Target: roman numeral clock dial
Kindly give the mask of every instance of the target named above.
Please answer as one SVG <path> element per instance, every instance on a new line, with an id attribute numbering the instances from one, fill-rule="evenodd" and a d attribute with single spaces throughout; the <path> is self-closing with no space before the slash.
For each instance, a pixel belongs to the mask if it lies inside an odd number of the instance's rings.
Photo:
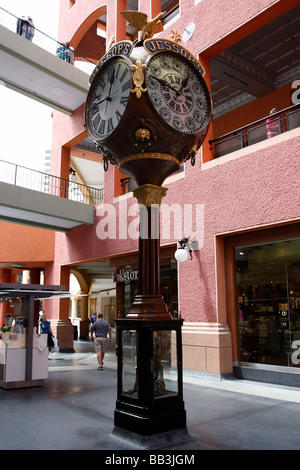
<path id="1" fill-rule="evenodd" d="M 118 125 L 125 111 L 129 97 L 131 84 L 130 66 L 125 58 L 119 57 L 113 57 L 103 64 L 97 73 L 91 85 L 86 104 L 85 116 L 85 120 L 88 131 L 93 136 L 95 140 L 100 141 L 106 139 L 115 129 Z"/>
<path id="2" fill-rule="evenodd" d="M 179 132 L 185 134 L 196 134 L 206 127 L 209 121 L 210 115 L 210 96 L 205 82 L 200 73 L 190 61 L 178 54 L 164 51 L 153 55 L 148 64 L 146 77 L 148 93 L 152 104 L 164 122 Z"/>

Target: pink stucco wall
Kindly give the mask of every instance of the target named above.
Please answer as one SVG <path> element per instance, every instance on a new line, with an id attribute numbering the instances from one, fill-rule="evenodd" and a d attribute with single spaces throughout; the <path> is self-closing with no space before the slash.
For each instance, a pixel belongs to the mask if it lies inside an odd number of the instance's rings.
<path id="1" fill-rule="evenodd" d="M 198 171 L 188 167 L 186 179 L 180 187 L 180 193 L 185 195 L 187 200 L 204 203 L 204 245 L 195 255 L 195 260 L 180 264 L 180 307 L 184 318 L 189 321 L 217 321 L 215 280 L 216 276 L 215 237 L 220 234 L 240 232 L 259 227 L 270 226 L 280 223 L 298 219 L 300 198 L 298 187 L 300 140 L 300 133 L 299 129 L 277 137 L 271 142 L 266 141 L 248 148 L 247 153 L 242 151 L 231 154 L 232 161 L 225 156 L 216 161 L 206 163 Z M 169 192 L 168 197 L 176 197 L 176 187 Z"/>
<path id="2" fill-rule="evenodd" d="M 194 206 L 204 205 L 204 226 L 200 234 L 205 237 L 200 242 L 200 250 L 194 252 L 193 260 L 179 265 L 179 288 L 180 310 L 186 321 L 218 321 L 216 309 L 215 266 L 215 236 L 226 233 L 232 233 L 266 225 L 271 225 L 297 219 L 299 212 L 300 197 L 298 189 L 300 142 L 300 131 L 297 129 L 268 141 L 250 147 L 246 151 L 240 151 L 218 160 L 201 165 L 199 160 L 194 168 L 187 162 L 184 178 L 169 185 L 167 195 L 162 202 L 170 206 L 185 202 Z M 137 250 L 137 241 L 130 238 L 100 240 L 97 235 L 97 226 L 106 215 L 98 216 L 96 210 L 94 227 L 81 226 L 70 230 L 68 234 L 56 234 L 56 260 L 57 266 L 81 261 L 107 257 Z M 106 203 L 113 203 L 113 169 L 111 166 L 105 178 Z M 137 202 L 134 197 L 123 200 L 123 206 L 118 202 L 114 204 L 118 223 L 119 209 L 124 210 Z M 170 239 L 162 239 L 162 244 L 174 242 L 174 223 L 171 217 Z M 131 216 L 128 221 L 133 221 L 135 217 Z"/>
<path id="3" fill-rule="evenodd" d="M 233 2 L 226 0 L 203 0 L 201 1 L 188 0 L 181 2 L 180 15 L 178 22 L 180 26 L 173 24 L 164 30 L 164 37 L 168 37 L 175 26 L 180 34 L 185 25 L 193 21 L 196 25 L 196 29 L 192 39 L 188 42 L 188 47 L 194 54 L 199 53 L 210 47 L 221 39 L 233 32 L 265 11 L 271 8 L 278 6 L 283 1 L 261 0 L 253 0 L 246 2 L 243 0 L 238 0 Z M 252 27 L 255 28 L 255 23 Z"/>
<path id="4" fill-rule="evenodd" d="M 185 202 L 194 206 L 201 205 L 204 209 L 203 226 L 200 235 L 202 237 L 199 251 L 194 252 L 193 260 L 179 265 L 179 298 L 181 314 L 184 319 L 191 322 L 214 322 L 219 321 L 216 303 L 216 263 L 215 240 L 216 236 L 260 227 L 269 226 L 297 219 L 299 215 L 299 174 L 300 134 L 298 129 L 240 151 L 210 162 L 201 164 L 201 156 L 199 151 L 196 164 L 193 168 L 189 162 L 185 165 L 185 177 L 168 185 L 168 192 L 162 203 L 170 205 Z M 196 33 L 188 44 L 189 49 L 195 54 L 206 49 L 247 22 L 251 22 L 258 14 L 269 8 L 273 9 L 286 2 L 259 0 L 248 2 L 241 0 L 230 2 L 226 0 L 201 0 L 196 6 L 192 0 L 181 1 L 181 18 L 167 29 L 161 36 L 168 37 L 172 29 L 176 28 L 180 33 L 188 22 L 198 19 Z M 97 226 L 102 219 L 96 213 L 94 227 L 81 226 L 70 230 L 68 234 L 56 234 L 55 264 L 49 265 L 49 275 L 55 283 L 59 282 L 59 266 L 63 265 L 108 257 L 137 250 L 137 240 L 130 239 L 100 240 L 97 235 Z M 83 108 L 79 108 L 71 118 L 55 112 L 53 151 L 54 160 L 52 168 L 56 174 L 60 168 L 60 147 L 83 130 Z M 62 40 L 70 39 L 78 28 L 81 21 L 100 4 L 97 0 L 86 1 L 78 0 L 71 11 L 65 11 L 68 0 L 62 0 L 60 32 Z M 113 204 L 113 168 L 110 164 L 109 171 L 105 174 L 104 193 L 105 203 Z M 161 244 L 170 244 L 177 240 L 173 235 L 168 239 L 163 239 Z M 135 198 L 125 199 L 127 207 L 136 203 Z M 118 221 L 120 202 L 114 202 Z M 257 23 L 253 22 L 253 29 Z"/>

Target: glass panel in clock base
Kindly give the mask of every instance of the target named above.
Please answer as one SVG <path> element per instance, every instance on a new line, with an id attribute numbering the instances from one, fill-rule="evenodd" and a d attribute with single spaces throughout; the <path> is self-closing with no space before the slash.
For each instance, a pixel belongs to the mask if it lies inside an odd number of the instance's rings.
<path id="1" fill-rule="evenodd" d="M 134 330 L 122 330 L 122 359 L 123 363 L 122 368 L 122 394 L 135 398 L 139 397 L 138 396 L 137 372 L 137 332 Z"/>
<path id="2" fill-rule="evenodd" d="M 177 353 L 177 345 L 175 341 L 172 345 L 171 337 L 172 339 L 172 331 L 168 330 L 153 330 L 153 362 L 152 366 L 153 370 L 154 398 L 157 398 L 170 396 L 174 396 L 178 394 L 178 376 Z M 175 332 L 173 332 L 174 336 L 175 338 Z"/>

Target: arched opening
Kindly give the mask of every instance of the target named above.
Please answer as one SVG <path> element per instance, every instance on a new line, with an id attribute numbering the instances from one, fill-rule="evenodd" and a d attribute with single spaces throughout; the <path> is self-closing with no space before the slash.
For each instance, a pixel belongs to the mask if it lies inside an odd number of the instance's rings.
<path id="1" fill-rule="evenodd" d="M 105 54 L 106 42 L 106 22 L 107 6 L 101 6 L 92 12 L 80 25 L 74 34 L 70 42 L 77 54 L 79 54 L 95 63 Z"/>
<path id="2" fill-rule="evenodd" d="M 116 303 L 116 285 L 112 277 L 115 268 L 109 266 L 108 261 L 100 260 L 96 261 L 83 263 L 72 267 L 70 271 L 70 286 L 69 290 L 71 295 L 69 315 L 74 328 L 74 340 L 77 332 L 79 339 L 87 339 L 89 332 L 90 320 L 92 315 L 102 312 L 106 320 L 110 323 L 111 327 L 114 327 Z"/>

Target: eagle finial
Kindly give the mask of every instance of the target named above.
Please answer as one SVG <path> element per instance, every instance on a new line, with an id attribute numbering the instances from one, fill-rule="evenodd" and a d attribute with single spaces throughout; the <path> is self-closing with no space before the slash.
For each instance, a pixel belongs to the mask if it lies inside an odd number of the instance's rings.
<path id="1" fill-rule="evenodd" d="M 155 34 L 159 32 L 163 31 L 163 25 L 160 19 L 165 15 L 165 11 L 160 13 L 153 19 L 147 22 L 148 17 L 147 14 L 141 12 L 128 10 L 120 12 L 123 17 L 134 27 L 137 32 L 141 31 L 140 40 L 145 40 L 151 38 Z"/>

